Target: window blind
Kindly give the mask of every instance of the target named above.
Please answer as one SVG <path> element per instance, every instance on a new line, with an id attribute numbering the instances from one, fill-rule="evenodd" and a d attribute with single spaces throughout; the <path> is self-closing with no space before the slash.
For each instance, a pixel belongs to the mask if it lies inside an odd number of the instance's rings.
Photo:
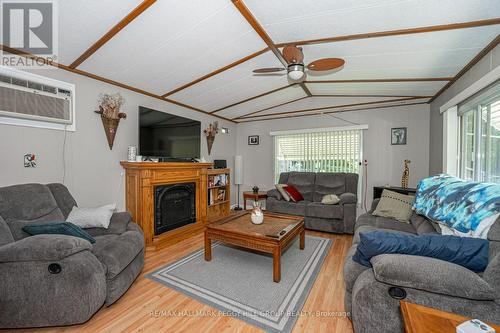
<path id="1" fill-rule="evenodd" d="M 358 129 L 351 130 L 340 130 L 320 132 L 286 134 L 274 136 L 275 176 L 276 182 L 279 178 L 279 174 L 283 172 L 294 171 L 319 172 L 339 172 L 360 173 L 360 162 L 362 158 L 362 130 Z"/>

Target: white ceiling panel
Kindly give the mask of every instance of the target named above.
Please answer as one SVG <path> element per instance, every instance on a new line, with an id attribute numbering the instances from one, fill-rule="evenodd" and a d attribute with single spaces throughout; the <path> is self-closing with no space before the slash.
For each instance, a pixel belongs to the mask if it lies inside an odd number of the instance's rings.
<path id="1" fill-rule="evenodd" d="M 394 82 L 372 83 L 306 83 L 307 86 L 313 95 L 332 94 L 366 94 L 408 96 L 431 96 L 438 92 L 447 82 L 436 81 L 438 82 Z"/>
<path id="2" fill-rule="evenodd" d="M 358 40 L 325 44 L 307 45 L 303 47 L 306 64 L 320 58 L 331 57 L 343 58 L 346 62 L 342 70 L 324 75 L 314 75 L 314 72 L 309 72 L 309 80 L 364 79 L 432 77 L 453 77 L 487 45 L 500 33 L 500 25 L 492 26 L 427 33 Z"/>
<path id="3" fill-rule="evenodd" d="M 281 63 L 277 59 L 271 52 L 267 52 L 233 68 L 198 83 L 186 89 L 169 96 L 168 98 L 192 105 L 207 111 L 213 111 L 232 104 L 287 85 L 288 83 L 286 76 L 255 76 L 251 70 L 263 67 L 281 67 Z"/>
<path id="4" fill-rule="evenodd" d="M 279 106 L 254 114 L 255 115 L 267 115 L 277 113 L 300 110 L 321 108 L 339 106 L 343 105 L 345 106 L 353 104 L 364 103 L 368 103 L 372 102 L 393 100 L 399 98 L 389 97 L 312 97 L 300 100 L 285 105 Z"/>
<path id="5" fill-rule="evenodd" d="M 140 88 L 161 95 L 254 52 L 263 49 L 266 45 L 229 0 L 177 0 L 175 1 L 158 1 L 101 48 L 80 67 L 84 70 L 104 75 L 108 78 Z"/>
<path id="6" fill-rule="evenodd" d="M 143 1 L 139 0 L 112 0 L 100 1 L 78 0 L 66 0 L 58 2 L 59 18 L 59 57 L 58 62 L 62 64 L 69 65 L 127 15 Z"/>
<path id="7" fill-rule="evenodd" d="M 388 101 L 385 103 L 362 105 L 364 106 L 356 106 L 337 108 L 333 107 L 330 109 L 310 111 L 289 113 L 278 113 L 267 115 L 262 116 L 258 115 L 254 115 L 247 117 L 238 119 L 237 121 L 240 122 L 260 120 L 289 117 L 295 117 L 307 115 L 315 115 L 328 117 L 328 114 L 362 110 L 369 110 L 375 108 L 382 108 L 390 106 L 398 106 L 407 104 L 422 103 L 427 103 L 429 99 L 427 98 L 425 99 L 419 99 L 404 101 L 398 101 L 394 102 Z"/>
<path id="8" fill-rule="evenodd" d="M 500 10 L 498 0 L 374 0 L 316 0 L 312 1 L 294 0 L 275 0 L 271 1 L 253 0 L 245 0 L 246 4 L 274 41 L 278 43 L 284 42 L 381 31 L 463 22 L 500 17 Z"/>
<path id="9" fill-rule="evenodd" d="M 247 102 L 239 104 L 229 108 L 228 108 L 216 113 L 219 115 L 228 118 L 235 118 L 247 113 L 253 112 L 284 103 L 300 98 L 307 96 L 303 89 L 299 85 L 295 85 L 289 87 Z"/>

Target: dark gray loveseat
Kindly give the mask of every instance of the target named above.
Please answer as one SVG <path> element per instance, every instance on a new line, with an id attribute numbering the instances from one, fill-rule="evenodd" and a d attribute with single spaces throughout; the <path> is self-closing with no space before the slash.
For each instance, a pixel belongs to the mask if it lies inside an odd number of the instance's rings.
<path id="1" fill-rule="evenodd" d="M 305 228 L 321 231 L 339 233 L 353 233 L 356 216 L 357 193 L 358 181 L 358 174 L 348 173 L 323 173 L 301 172 L 286 172 L 280 174 L 279 184 L 290 184 L 295 186 L 303 196 L 305 200 L 297 203 L 285 201 L 279 192 L 275 189 L 268 191 L 268 197 L 266 201 L 266 209 L 273 212 L 287 214 L 305 216 Z M 326 205 L 321 203 L 322 197 L 327 194 L 336 194 L 340 199 L 339 204 L 331 205 Z"/>
<path id="2" fill-rule="evenodd" d="M 346 289 L 345 298 L 346 311 L 351 312 L 351 317 L 356 333 L 402 333 L 403 329 L 398 300 L 389 295 L 390 288 L 398 288 L 397 291 L 404 290 L 407 301 L 483 320 L 500 325 L 500 223 L 498 219 L 489 232 L 489 265 L 483 273 L 477 274 L 461 266 L 433 258 L 395 254 L 387 254 L 374 257 L 371 261 L 373 268 L 363 266 L 353 261 L 352 257 L 355 253 L 360 233 L 378 230 L 401 233 L 418 234 L 436 234 L 439 226 L 424 217 L 414 213 L 411 217 L 411 224 L 404 223 L 388 218 L 373 216 L 372 214 L 378 203 L 378 199 L 373 202 L 371 211 L 359 217 L 356 223 L 353 244 L 345 259 L 344 276 Z"/>
<path id="3" fill-rule="evenodd" d="M 34 327 L 67 325 L 85 322 L 105 303 L 109 305 L 117 301 L 130 286 L 142 269 L 144 262 L 144 241 L 141 229 L 131 221 L 129 213 L 114 213 L 108 229 L 100 228 L 85 229 L 97 240 L 94 244 L 80 238 L 62 235 L 44 235 L 30 236 L 21 230 L 24 225 L 37 222 L 64 221 L 76 202 L 63 184 L 26 184 L 0 188 L 0 328 Z"/>

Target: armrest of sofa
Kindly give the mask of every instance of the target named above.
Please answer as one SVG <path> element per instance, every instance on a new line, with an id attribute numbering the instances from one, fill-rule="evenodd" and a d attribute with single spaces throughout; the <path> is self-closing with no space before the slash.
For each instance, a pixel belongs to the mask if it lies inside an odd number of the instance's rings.
<path id="1" fill-rule="evenodd" d="M 0 247 L 0 263 L 10 262 L 33 261 L 51 261 L 49 260 L 57 261 L 82 251 L 87 250 L 91 250 L 92 246 L 87 240 L 71 236 L 50 234 L 52 235 L 37 235 L 29 237 L 23 239 Z"/>
<path id="2" fill-rule="evenodd" d="M 374 212 L 377 206 L 380 201 L 380 198 L 377 198 L 372 201 L 371 207 L 368 213 L 370 214 L 373 213 L 373 210 Z"/>
<path id="3" fill-rule="evenodd" d="M 339 204 L 341 205 L 346 204 L 356 204 L 357 202 L 357 197 L 356 195 L 352 193 L 347 192 L 345 193 L 340 194 L 339 198 L 340 200 Z"/>
<path id="4" fill-rule="evenodd" d="M 494 300 L 498 298 L 493 287 L 484 280 L 477 274 L 466 268 L 446 261 L 427 257 L 397 254 L 384 254 L 372 258 L 371 261 L 373 268 L 375 279 L 380 282 L 393 285 L 426 291 L 428 292 L 476 300 Z"/>
<path id="5" fill-rule="evenodd" d="M 107 229 L 105 228 L 85 228 L 85 231 L 94 236 L 99 236 L 112 234 L 116 234 L 120 235 L 126 231 L 129 224 L 132 220 L 132 215 L 128 212 L 118 212 L 113 214 L 110 220 L 110 223 Z"/>
<path id="6" fill-rule="evenodd" d="M 283 199 L 281 193 L 276 189 L 272 189 L 267 192 L 267 196 L 270 197 L 276 198 L 277 200 L 281 200 Z"/>

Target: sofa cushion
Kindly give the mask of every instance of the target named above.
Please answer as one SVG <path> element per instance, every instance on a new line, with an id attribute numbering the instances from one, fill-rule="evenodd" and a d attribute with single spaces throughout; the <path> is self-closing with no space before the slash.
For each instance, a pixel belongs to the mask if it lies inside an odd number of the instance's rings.
<path id="1" fill-rule="evenodd" d="M 435 258 L 463 266 L 475 272 L 480 272 L 484 271 L 488 264 L 488 242 L 487 240 L 464 237 L 436 235 L 407 235 L 381 231 L 360 233 L 360 242 L 352 259 L 365 266 L 371 267 L 370 259 L 382 254 L 405 254 Z"/>
<path id="2" fill-rule="evenodd" d="M 297 188 L 304 198 L 304 199 L 308 201 L 312 201 L 313 199 L 314 186 L 316 174 L 311 172 L 290 172 L 287 183 L 293 185 Z"/>
<path id="3" fill-rule="evenodd" d="M 86 240 L 91 243 L 95 243 L 95 239 L 89 234 L 85 231 L 79 227 L 69 222 L 59 222 L 55 223 L 31 223 L 23 227 L 22 230 L 27 233 L 31 235 L 45 235 L 49 234 L 66 235 L 81 238 Z"/>
<path id="4" fill-rule="evenodd" d="M 286 192 L 291 200 L 296 203 L 304 200 L 304 198 L 298 189 L 293 185 L 286 185 L 288 186 L 284 187 L 285 192 Z"/>
<path id="5" fill-rule="evenodd" d="M 435 223 L 429 220 L 425 217 L 414 212 L 410 218 L 410 222 L 416 231 L 416 233 L 420 235 L 427 234 L 436 234 L 438 233 L 434 225 Z"/>
<path id="6" fill-rule="evenodd" d="M 339 195 L 346 192 L 346 188 L 345 184 L 346 180 L 345 173 L 316 173 L 315 187 L 313 201 L 317 202 L 321 202 L 322 196 L 329 194 L 334 194 Z"/>
<path id="7" fill-rule="evenodd" d="M 373 226 L 368 225 L 364 225 L 356 228 L 354 233 L 353 240 L 353 244 L 355 244 L 359 243 L 360 239 L 360 233 L 367 232 L 376 231 L 380 231 L 380 230 L 388 232 L 399 233 L 405 234 L 408 235 L 415 235 L 415 231 L 405 230 L 403 229 L 404 227 L 398 230 L 399 229 L 385 229 Z M 408 224 L 398 223 L 400 222 L 397 223 L 402 225 L 403 226 Z"/>
<path id="8" fill-rule="evenodd" d="M 402 223 L 395 220 L 391 218 L 375 216 L 368 213 L 359 216 L 355 227 L 356 229 L 363 226 L 367 226 L 374 227 L 374 229 L 391 230 L 400 231 L 415 234 L 416 230 L 412 224 Z"/>
<path id="9" fill-rule="evenodd" d="M 410 218 L 412 214 L 412 205 L 414 201 L 414 196 L 406 195 L 385 189 L 384 189 L 380 200 L 375 210 L 372 214 L 373 215 L 393 218 L 401 222 L 408 223 Z"/>
<path id="10" fill-rule="evenodd" d="M 142 233 L 130 230 L 120 235 L 113 234 L 95 237 L 96 241 L 93 245 L 92 253 L 106 266 L 107 270 L 106 275 L 107 279 L 112 279 L 123 271 L 134 259 L 142 250 L 144 246 L 144 242 Z"/>
<path id="11" fill-rule="evenodd" d="M 54 183 L 52 184 L 47 184 L 47 186 L 50 190 L 54 197 L 59 208 L 63 214 L 65 218 L 68 216 L 74 206 L 78 206 L 75 200 L 65 185 L 58 183 Z"/>
<path id="12" fill-rule="evenodd" d="M 7 224 L 0 215 L 0 247 L 7 244 L 14 242 L 14 239 L 10 230 L 10 229 Z"/>
<path id="13" fill-rule="evenodd" d="M 55 223 L 55 221 L 64 221 L 64 217 L 59 209 L 55 209 L 55 210 L 48 214 L 40 217 L 36 219 L 28 220 L 11 220 L 7 222 L 8 225 L 13 237 L 16 241 L 30 236 L 31 235 L 22 230 L 23 227 L 30 224 L 43 223 Z"/>
<path id="14" fill-rule="evenodd" d="M 347 291 L 352 292 L 353 287 L 356 280 L 360 274 L 369 268 L 358 263 L 351 259 L 355 253 L 357 249 L 358 244 L 354 244 L 348 251 L 344 260 L 344 268 L 343 272 L 345 285 Z"/>
<path id="15" fill-rule="evenodd" d="M 21 185 L 17 185 L 0 188 L 0 216 L 8 223 L 11 221 L 31 221 L 36 222 L 60 220 L 64 220 L 64 216 L 59 208 L 55 199 L 50 190 L 47 186 L 40 184 L 25 184 Z"/>
<path id="16" fill-rule="evenodd" d="M 321 218 L 330 219 L 343 219 L 343 207 L 340 205 L 327 205 L 317 202 L 312 202 L 306 206 L 306 216 Z"/>
<path id="17" fill-rule="evenodd" d="M 305 200 L 297 203 L 284 201 L 285 200 L 278 200 L 274 198 L 268 198 L 266 202 L 266 206 L 267 210 L 278 213 L 294 215 L 305 216 L 306 206 L 311 202 Z"/>

